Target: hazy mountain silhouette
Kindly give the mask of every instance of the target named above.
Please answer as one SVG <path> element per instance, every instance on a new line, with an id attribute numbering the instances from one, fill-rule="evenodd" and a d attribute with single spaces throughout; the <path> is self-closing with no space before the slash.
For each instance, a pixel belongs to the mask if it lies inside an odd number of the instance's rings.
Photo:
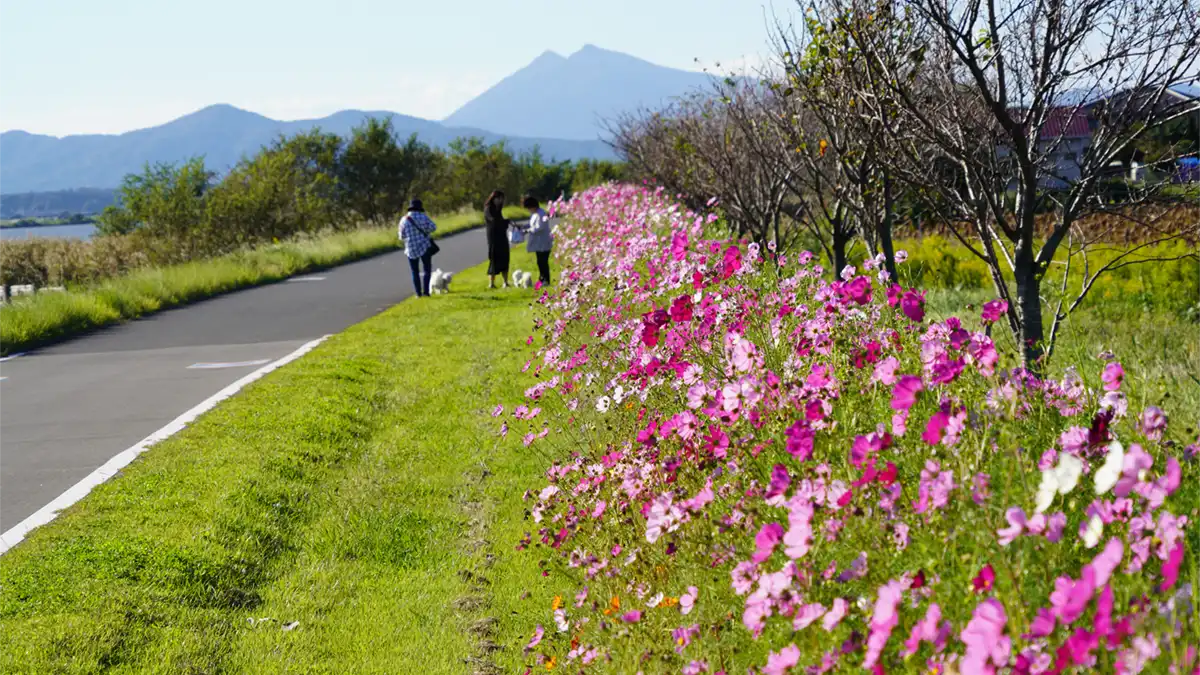
<path id="1" fill-rule="evenodd" d="M 74 135 L 60 138 L 17 131 L 0 133 L 0 191 L 6 194 L 85 187 L 116 187 L 127 173 L 139 172 L 147 162 L 178 162 L 202 154 L 209 168 L 222 173 L 244 156 L 252 154 L 281 134 L 290 134 L 315 128 L 345 136 L 369 116 L 390 117 L 401 139 L 414 132 L 425 143 L 441 147 L 459 136 L 482 136 L 488 143 L 506 139 L 503 135 L 477 129 L 447 126 L 438 122 L 384 111 L 342 111 L 318 120 L 280 121 L 228 105 L 210 106 L 160 126 L 114 135 Z M 508 138 L 510 148 L 519 152 L 538 146 L 547 159 L 612 158 L 612 150 L 600 142 L 541 138 Z"/>
<path id="2" fill-rule="evenodd" d="M 0 133 L 0 192 L 7 194 L 82 188 L 115 188 L 126 174 L 140 171 L 146 163 L 177 162 L 202 154 L 209 168 L 222 173 L 281 134 L 291 134 L 317 127 L 343 136 L 369 116 L 389 116 L 402 139 L 415 132 L 423 142 L 442 147 L 458 136 L 480 136 L 490 143 L 506 138 L 517 153 L 538 146 L 546 159 L 613 158 L 612 150 L 600 141 L 602 120 L 642 106 L 659 107 L 672 98 L 710 84 L 710 75 L 662 67 L 627 55 L 587 45 L 567 58 L 548 51 L 439 122 L 394 113 L 348 110 L 315 120 L 279 121 L 225 104 L 210 106 L 159 126 L 113 135 L 73 135 L 60 138 L 17 131 Z"/>
<path id="3" fill-rule="evenodd" d="M 620 113 L 643 107 L 658 108 L 671 99 L 711 84 L 711 76 L 704 73 L 667 68 L 621 53 L 587 45 L 567 58 L 548 50 L 527 66 L 505 78 L 443 120 L 446 125 L 474 127 L 516 136 L 535 136 L 580 140 L 594 140 L 602 135 L 602 121 Z"/>

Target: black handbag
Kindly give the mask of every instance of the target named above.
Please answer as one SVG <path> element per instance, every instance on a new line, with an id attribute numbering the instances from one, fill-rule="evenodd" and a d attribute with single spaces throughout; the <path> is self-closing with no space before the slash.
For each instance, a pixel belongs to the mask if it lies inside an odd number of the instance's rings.
<path id="1" fill-rule="evenodd" d="M 435 255 L 440 252 L 440 248 L 435 241 L 431 240 L 427 251 L 430 256 Z"/>

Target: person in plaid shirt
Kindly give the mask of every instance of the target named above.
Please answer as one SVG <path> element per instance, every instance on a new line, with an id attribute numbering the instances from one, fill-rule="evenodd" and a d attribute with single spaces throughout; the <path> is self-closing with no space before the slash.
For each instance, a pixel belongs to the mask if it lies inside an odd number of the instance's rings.
<path id="1" fill-rule="evenodd" d="M 429 236 L 436 230 L 436 224 L 424 211 L 422 201 L 418 199 L 413 199 L 407 212 L 400 222 L 399 229 L 399 236 L 405 243 L 405 252 L 409 260 L 414 287 L 418 297 L 430 295 L 430 285 L 432 273 L 432 257 L 439 250 Z M 423 276 L 419 274 L 419 264 L 425 269 Z"/>

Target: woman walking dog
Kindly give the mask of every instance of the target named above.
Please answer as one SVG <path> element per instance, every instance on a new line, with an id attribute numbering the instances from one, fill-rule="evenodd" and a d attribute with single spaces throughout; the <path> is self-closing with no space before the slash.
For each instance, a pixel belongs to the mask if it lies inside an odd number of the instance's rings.
<path id="1" fill-rule="evenodd" d="M 523 200 L 523 207 L 529 210 L 531 214 L 527 230 L 528 234 L 526 245 L 526 250 L 535 254 L 539 273 L 539 281 L 544 286 L 550 284 L 550 274 L 549 259 L 553 244 L 553 235 L 550 220 L 545 211 L 541 209 L 538 200 L 531 195 L 527 195 Z"/>
<path id="2" fill-rule="evenodd" d="M 435 223 L 424 211 L 421 199 L 413 199 L 406 214 L 402 218 L 399 225 L 399 236 L 405 243 L 405 252 L 409 260 L 414 288 L 418 297 L 429 296 L 432 273 L 432 258 L 439 251 L 439 247 L 432 240 L 430 235 L 437 229 Z M 425 269 L 423 276 L 419 274 L 419 264 Z"/>

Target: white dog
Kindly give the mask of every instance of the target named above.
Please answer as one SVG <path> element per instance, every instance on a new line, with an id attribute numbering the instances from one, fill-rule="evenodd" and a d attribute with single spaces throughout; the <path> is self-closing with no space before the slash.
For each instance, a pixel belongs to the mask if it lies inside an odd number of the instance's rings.
<path id="1" fill-rule="evenodd" d="M 450 285 L 453 278 L 453 274 L 449 272 L 444 272 L 439 268 L 434 271 L 431 276 L 430 287 L 431 294 L 436 293 L 448 293 L 450 289 Z"/>
<path id="2" fill-rule="evenodd" d="M 532 274 L 518 269 L 513 274 L 513 281 L 515 286 L 522 288 L 533 288 L 534 282 Z"/>

